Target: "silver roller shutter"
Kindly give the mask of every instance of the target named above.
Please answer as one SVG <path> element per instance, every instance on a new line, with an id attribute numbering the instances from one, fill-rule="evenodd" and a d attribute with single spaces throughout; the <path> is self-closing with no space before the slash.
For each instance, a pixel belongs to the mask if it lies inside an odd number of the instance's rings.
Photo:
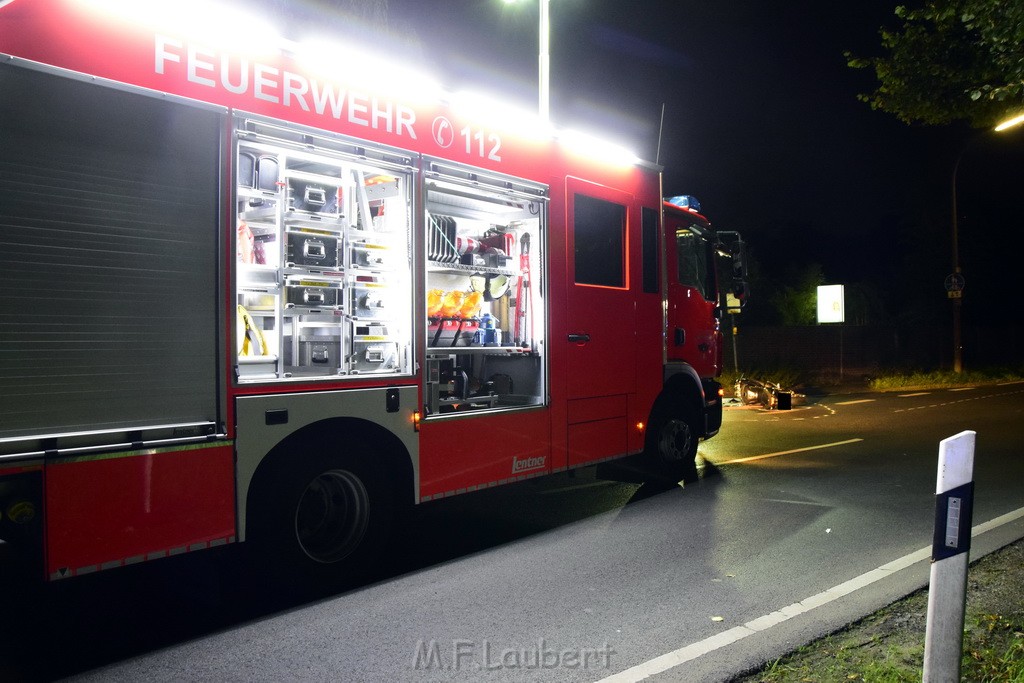
<path id="1" fill-rule="evenodd" d="M 0 213 L 0 440 L 96 430 L 119 430 L 188 423 L 218 422 L 218 183 L 223 114 L 207 109 L 4 64 L 0 69 Z"/>

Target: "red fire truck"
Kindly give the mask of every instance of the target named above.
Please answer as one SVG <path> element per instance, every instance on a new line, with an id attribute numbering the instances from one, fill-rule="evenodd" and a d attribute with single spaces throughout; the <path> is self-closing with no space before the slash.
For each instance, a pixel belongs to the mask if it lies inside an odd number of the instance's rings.
<path id="1" fill-rule="evenodd" d="M 693 476 L 697 440 L 715 435 L 721 423 L 718 259 L 734 251 L 694 208 L 664 203 L 658 167 L 605 153 L 599 143 L 580 151 L 560 132 L 539 135 L 465 114 L 453 99 L 425 95 L 408 76 L 398 87 L 385 84 L 380 63 L 259 35 L 236 13 L 224 18 L 212 3 L 144 3 L 113 0 L 10 0 L 0 3 L 0 421 L 0 537 L 35 554 L 46 579 L 58 579 L 237 542 L 316 574 L 357 568 L 385 535 L 396 508 L 629 456 L 677 479 Z"/>

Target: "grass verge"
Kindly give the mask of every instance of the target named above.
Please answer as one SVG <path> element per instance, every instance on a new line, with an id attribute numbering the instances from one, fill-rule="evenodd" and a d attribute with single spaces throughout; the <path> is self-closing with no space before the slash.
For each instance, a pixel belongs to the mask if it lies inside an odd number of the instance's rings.
<path id="1" fill-rule="evenodd" d="M 1024 381 L 1024 373 L 1016 370 L 1000 369 L 985 370 L 959 373 L 944 371 L 895 373 L 882 374 L 869 380 L 868 385 L 872 389 L 880 391 L 966 386 L 986 383 L 1001 382 Z"/>
<path id="2" fill-rule="evenodd" d="M 923 589 L 826 637 L 802 647 L 792 653 L 769 664 L 759 671 L 733 679 L 734 683 L 835 683 L 855 681 L 874 683 L 921 682 L 927 617 L 927 589 Z M 1023 539 L 983 558 L 970 565 L 968 575 L 961 680 L 976 683 L 1024 683 L 1024 543 Z"/>

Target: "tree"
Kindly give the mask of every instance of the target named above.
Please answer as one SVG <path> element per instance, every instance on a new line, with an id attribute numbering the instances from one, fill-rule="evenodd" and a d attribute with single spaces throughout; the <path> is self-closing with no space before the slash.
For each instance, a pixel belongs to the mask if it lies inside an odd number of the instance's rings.
<path id="1" fill-rule="evenodd" d="M 777 313 L 782 325 L 788 326 L 797 325 L 810 325 L 815 323 L 817 311 L 817 287 L 825 283 L 822 265 L 815 263 L 799 268 L 791 268 L 782 283 L 778 284 L 769 298 Z"/>
<path id="2" fill-rule="evenodd" d="M 964 120 L 973 127 L 989 127 L 1024 106 L 1024 2 L 1020 0 L 930 0 L 918 9 L 896 6 L 895 13 L 902 25 L 897 29 L 880 28 L 881 45 L 886 55 L 864 58 L 847 53 L 848 65 L 854 68 L 873 68 L 879 83 L 874 92 L 859 97 L 874 108 L 891 113 L 908 124 L 917 122 L 938 125 Z"/>

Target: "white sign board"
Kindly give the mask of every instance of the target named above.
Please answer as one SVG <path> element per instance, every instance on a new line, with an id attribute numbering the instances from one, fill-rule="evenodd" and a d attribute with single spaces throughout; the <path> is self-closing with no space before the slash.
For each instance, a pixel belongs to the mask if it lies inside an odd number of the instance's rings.
<path id="1" fill-rule="evenodd" d="M 845 319 L 844 285 L 824 285 L 817 287 L 817 323 L 843 323 Z"/>

